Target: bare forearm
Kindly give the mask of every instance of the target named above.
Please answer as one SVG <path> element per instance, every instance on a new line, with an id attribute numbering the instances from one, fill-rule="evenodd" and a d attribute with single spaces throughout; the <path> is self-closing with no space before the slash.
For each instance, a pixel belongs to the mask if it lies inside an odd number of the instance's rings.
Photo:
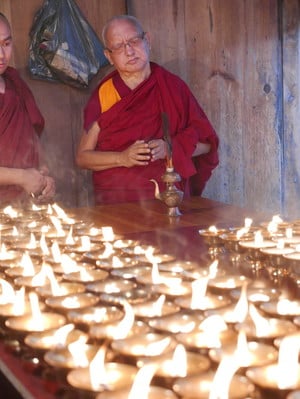
<path id="1" fill-rule="evenodd" d="M 21 187 L 23 180 L 24 182 L 24 169 L 14 168 L 0 167 L 0 185 L 20 185 Z"/>
<path id="2" fill-rule="evenodd" d="M 52 181 L 53 179 L 47 176 L 44 176 L 42 172 L 35 168 L 22 169 L 18 168 L 14 168 L 0 167 L 0 185 L 15 185 L 20 187 L 29 194 L 40 195 L 47 186 L 47 189 L 48 191 L 54 192 L 54 185 Z M 50 186 L 51 190 L 48 190 Z"/>
<path id="3" fill-rule="evenodd" d="M 76 161 L 78 165 L 82 168 L 91 170 L 95 171 L 99 171 L 108 169 L 116 167 L 122 166 L 121 161 L 121 152 L 106 152 L 91 150 L 86 150 L 77 154 Z"/>
<path id="4" fill-rule="evenodd" d="M 211 144 L 207 143 L 204 143 L 198 142 L 195 150 L 192 156 L 194 157 L 197 156 L 205 154 L 209 152 L 211 148 Z"/>

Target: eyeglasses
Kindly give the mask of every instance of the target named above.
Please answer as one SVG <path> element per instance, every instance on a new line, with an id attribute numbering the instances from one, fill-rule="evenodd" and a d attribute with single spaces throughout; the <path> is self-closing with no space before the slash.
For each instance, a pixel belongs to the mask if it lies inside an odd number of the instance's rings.
<path id="1" fill-rule="evenodd" d="M 129 39 L 125 42 L 117 44 L 108 49 L 106 46 L 106 50 L 107 50 L 111 53 L 119 54 L 126 50 L 126 46 L 128 45 L 133 48 L 137 47 L 141 44 L 145 37 L 146 32 L 142 32 L 142 33 L 133 37 Z"/>

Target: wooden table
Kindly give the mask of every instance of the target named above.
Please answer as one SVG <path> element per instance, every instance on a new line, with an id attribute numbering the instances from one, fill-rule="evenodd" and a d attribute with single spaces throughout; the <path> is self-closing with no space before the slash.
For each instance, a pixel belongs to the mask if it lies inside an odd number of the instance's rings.
<path id="1" fill-rule="evenodd" d="M 253 214 L 242 208 L 237 207 L 203 198 L 197 197 L 193 197 L 183 201 L 180 207 L 181 217 L 169 217 L 166 205 L 158 200 L 154 200 L 108 205 L 100 205 L 89 208 L 81 208 L 70 210 L 77 218 L 90 220 L 100 226 L 112 226 L 115 232 L 119 234 L 125 234 L 145 232 L 155 232 L 162 229 L 171 230 L 186 227 L 197 227 L 201 228 L 215 225 L 219 227 L 223 226 L 227 226 L 243 225 L 245 217 L 252 217 Z M 255 214 L 256 221 L 262 220 L 266 215 Z"/>
<path id="2" fill-rule="evenodd" d="M 253 216 L 243 209 L 202 198 L 192 198 L 183 202 L 180 207 L 182 213 L 180 217 L 169 217 L 167 213 L 167 206 L 158 200 L 111 205 L 105 205 L 88 208 L 82 208 L 66 210 L 77 219 L 91 221 L 98 227 L 111 226 L 116 234 L 129 238 L 135 238 L 143 242 L 157 246 L 163 251 L 175 255 L 178 259 L 199 260 L 206 250 L 202 237 L 198 233 L 199 229 L 214 225 L 219 228 L 226 227 L 243 226 L 245 217 Z M 21 393 L 21 397 L 28 399 L 53 399 L 54 395 L 46 388 L 45 382 L 40 378 L 26 372 L 19 358 L 10 354 L 5 350 L 4 345 L 0 341 L 0 369 L 5 377 Z M 255 222 L 264 220 L 262 216 L 255 215 Z"/>

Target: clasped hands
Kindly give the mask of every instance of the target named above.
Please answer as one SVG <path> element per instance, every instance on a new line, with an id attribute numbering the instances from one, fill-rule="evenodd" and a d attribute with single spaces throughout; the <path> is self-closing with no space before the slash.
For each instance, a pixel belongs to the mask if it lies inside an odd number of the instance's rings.
<path id="1" fill-rule="evenodd" d="M 124 151 L 121 154 L 121 162 L 122 166 L 129 167 L 140 165 L 140 166 L 147 165 L 152 162 L 157 160 L 166 158 L 167 150 L 165 141 L 162 139 L 155 139 L 147 142 L 139 140 L 134 143 Z"/>
<path id="2" fill-rule="evenodd" d="M 49 171 L 45 166 L 40 169 L 30 168 L 24 170 L 24 178 L 23 187 L 25 191 L 29 194 L 39 203 L 43 203 L 48 202 L 54 198 L 55 192 L 55 182 L 53 178 L 49 175 Z"/>

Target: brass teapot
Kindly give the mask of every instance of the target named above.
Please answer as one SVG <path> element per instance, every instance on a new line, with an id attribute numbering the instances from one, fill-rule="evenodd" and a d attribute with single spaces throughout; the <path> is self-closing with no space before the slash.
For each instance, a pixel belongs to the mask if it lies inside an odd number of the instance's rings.
<path id="1" fill-rule="evenodd" d="M 154 179 L 149 180 L 155 184 L 155 197 L 165 203 L 168 207 L 168 216 L 180 216 L 181 212 L 179 211 L 178 206 L 182 201 L 183 197 L 183 192 L 176 187 L 175 183 L 181 181 L 181 178 L 179 174 L 175 172 L 173 167 L 167 167 L 165 172 L 162 176 L 162 180 L 166 185 L 166 190 L 160 193 L 158 182 Z"/>

